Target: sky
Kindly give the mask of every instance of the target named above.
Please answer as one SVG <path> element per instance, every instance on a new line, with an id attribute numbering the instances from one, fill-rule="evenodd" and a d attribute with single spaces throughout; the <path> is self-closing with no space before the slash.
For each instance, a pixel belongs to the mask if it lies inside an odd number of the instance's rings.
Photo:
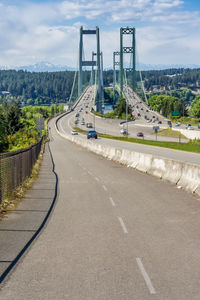
<path id="1" fill-rule="evenodd" d="M 137 62 L 145 64 L 160 64 L 164 65 L 181 64 L 200 64 L 200 1 L 196 0 L 94 0 L 74 0 L 58 1 L 40 0 L 0 0 L 0 66 L 21 66 L 38 63 L 42 61 L 46 61 L 54 64 L 65 65 L 72 67 L 76 67 L 78 63 L 78 50 L 80 25 L 85 29 L 95 29 L 97 25 L 100 30 L 100 43 L 104 59 L 104 67 L 112 67 L 112 61 L 113 51 L 119 51 L 119 33 L 120 27 L 136 27 L 136 42 Z M 96 50 L 96 43 L 95 36 L 84 36 L 84 49 L 85 59 L 91 59 L 91 52 Z M 130 42 L 125 38 L 128 47 Z"/>

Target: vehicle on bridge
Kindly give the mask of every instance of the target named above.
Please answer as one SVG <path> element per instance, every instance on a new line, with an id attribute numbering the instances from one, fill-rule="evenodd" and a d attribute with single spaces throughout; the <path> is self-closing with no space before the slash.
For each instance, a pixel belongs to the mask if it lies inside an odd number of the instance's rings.
<path id="1" fill-rule="evenodd" d="M 93 138 L 97 139 L 98 138 L 97 133 L 95 130 L 90 130 L 92 131 L 88 131 L 87 135 L 87 139 Z"/>

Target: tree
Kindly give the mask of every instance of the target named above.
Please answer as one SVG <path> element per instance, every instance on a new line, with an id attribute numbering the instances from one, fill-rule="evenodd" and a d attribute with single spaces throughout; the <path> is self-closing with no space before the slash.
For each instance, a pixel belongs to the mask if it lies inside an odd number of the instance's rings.
<path id="1" fill-rule="evenodd" d="M 15 100 L 12 104 L 8 105 L 5 113 L 5 117 L 7 129 L 7 133 L 8 135 L 13 134 L 20 129 L 21 125 L 20 123 L 20 119 L 21 113 L 19 105 Z"/>
<path id="2" fill-rule="evenodd" d="M 191 108 L 189 112 L 191 116 L 193 116 L 199 118 L 200 118 L 200 95 L 199 95 L 192 101 L 191 106 Z"/>
<path id="3" fill-rule="evenodd" d="M 117 104 L 116 103 L 116 108 L 114 110 L 114 114 L 118 116 L 120 118 L 121 118 L 123 114 L 126 114 L 126 102 L 125 98 L 121 97 L 120 97 Z M 131 114 L 131 110 L 132 112 L 130 105 L 128 105 L 128 114 Z"/>
<path id="4" fill-rule="evenodd" d="M 2 108 L 0 105 L 0 152 L 2 152 L 6 149 L 8 145 L 7 134 L 6 127 L 6 123 L 4 113 Z"/>

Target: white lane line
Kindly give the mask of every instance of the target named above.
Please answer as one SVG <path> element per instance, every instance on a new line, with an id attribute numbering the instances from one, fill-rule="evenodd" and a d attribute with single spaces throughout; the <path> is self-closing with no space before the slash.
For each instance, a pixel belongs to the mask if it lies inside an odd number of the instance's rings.
<path id="1" fill-rule="evenodd" d="M 106 191 L 107 191 L 107 187 L 104 185 L 102 185 L 103 189 Z"/>
<path id="2" fill-rule="evenodd" d="M 122 218 L 120 217 L 118 217 L 119 221 L 124 232 L 124 233 L 128 233 L 127 229 L 124 223 Z"/>
<path id="3" fill-rule="evenodd" d="M 156 292 L 147 273 L 144 267 L 140 258 L 136 258 L 137 263 L 142 274 L 148 288 L 151 294 L 156 294 Z"/>
<path id="4" fill-rule="evenodd" d="M 113 197 L 109 197 L 109 199 L 113 207 L 117 206 L 116 205 L 113 199 L 111 198 Z"/>
<path id="5" fill-rule="evenodd" d="M 99 182 L 100 181 L 98 177 L 95 177 L 95 180 Z"/>

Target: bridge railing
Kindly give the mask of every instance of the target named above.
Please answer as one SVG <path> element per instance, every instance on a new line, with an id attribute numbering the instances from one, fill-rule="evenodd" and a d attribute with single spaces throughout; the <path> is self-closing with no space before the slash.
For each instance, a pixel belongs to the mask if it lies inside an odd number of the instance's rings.
<path id="1" fill-rule="evenodd" d="M 25 149 L 4 153 L 0 153 L 0 203 L 5 199 L 12 195 L 13 191 L 29 176 L 31 175 L 33 165 L 34 165 L 39 155 L 41 149 L 42 143 L 42 138 L 38 143 L 29 147 Z"/>

